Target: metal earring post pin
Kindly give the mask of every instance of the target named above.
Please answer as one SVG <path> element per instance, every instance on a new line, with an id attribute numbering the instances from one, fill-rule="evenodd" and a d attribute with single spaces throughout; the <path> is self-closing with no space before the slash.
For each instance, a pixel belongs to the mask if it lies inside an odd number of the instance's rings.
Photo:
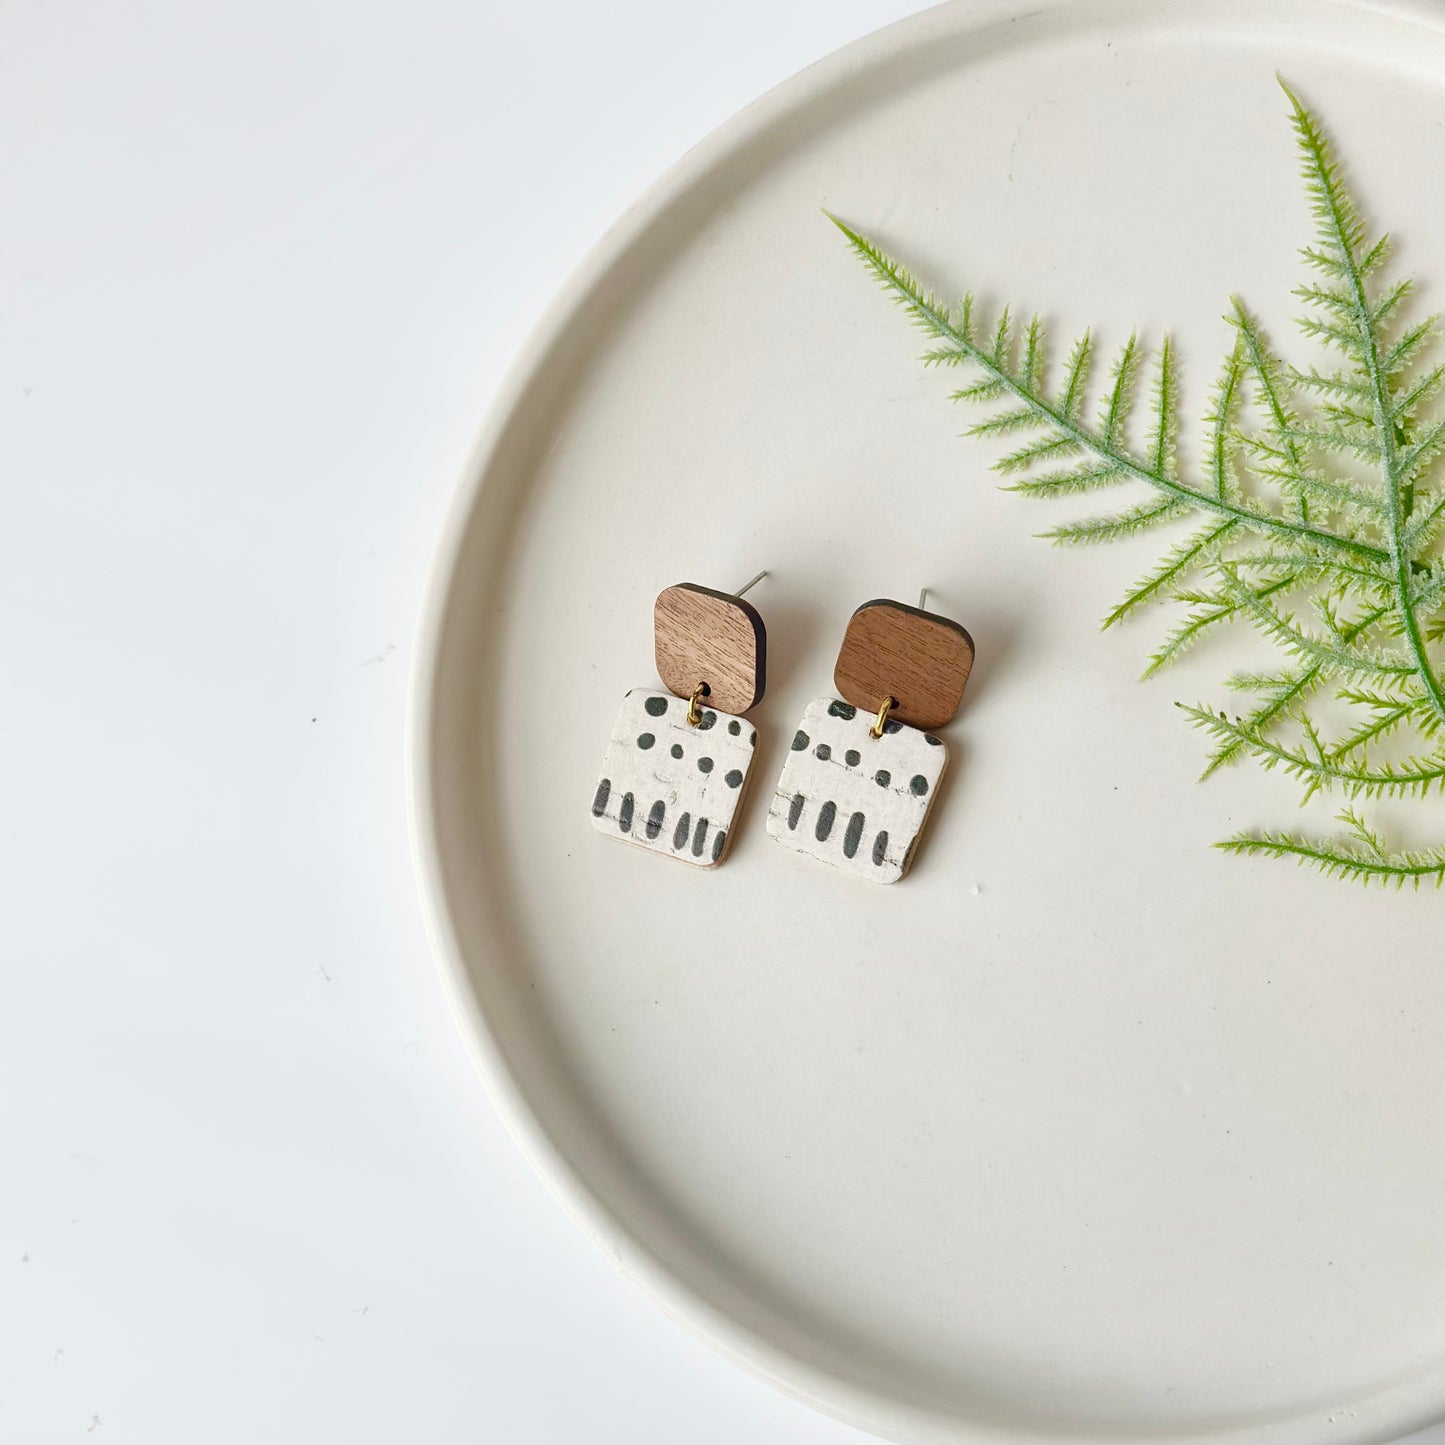
<path id="1" fill-rule="evenodd" d="M 758 573 L 746 583 L 736 591 L 733 595 L 740 598 L 758 582 L 769 575 L 767 570 L 763 570 Z"/>

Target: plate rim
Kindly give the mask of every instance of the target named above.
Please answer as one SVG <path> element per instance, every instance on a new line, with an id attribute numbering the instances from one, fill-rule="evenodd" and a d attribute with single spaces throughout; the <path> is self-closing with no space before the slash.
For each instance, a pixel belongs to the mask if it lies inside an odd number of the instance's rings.
<path id="1" fill-rule="evenodd" d="M 901 1442 L 975 1442 L 979 1445 L 1055 1445 L 1084 1436 L 959 1419 L 855 1384 L 808 1362 L 744 1324 L 667 1266 L 638 1231 L 602 1199 L 554 1140 L 514 1074 L 471 979 L 450 911 L 438 823 L 434 755 L 442 643 L 464 545 L 510 428 L 578 311 L 587 306 L 662 215 L 751 142 L 851 78 L 926 48 L 935 41 L 1037 17 L 1107 8 L 1113 0 L 945 0 L 838 47 L 759 95 L 687 149 L 644 189 L 585 252 L 536 319 L 491 395 L 446 506 L 424 583 L 415 626 L 405 714 L 404 775 L 409 842 L 425 931 L 451 1014 L 507 1132 L 575 1226 L 666 1314 L 737 1365 L 788 1396 L 850 1426 Z M 1438 1372 L 1409 1388 L 1384 1388 L 1371 1398 L 1368 1419 L 1332 1420 L 1329 1433 L 1337 1445 L 1383 1445 L 1445 1420 L 1445 1373 Z M 1156 1437 L 1154 1445 L 1318 1445 L 1320 1420 L 1300 1414 Z M 1445 31 L 1445 9 L 1435 0 L 1311 0 L 1322 11 L 1348 11 Z M 1092 1445 L 1139 1445 L 1140 1435 L 1089 1429 Z"/>

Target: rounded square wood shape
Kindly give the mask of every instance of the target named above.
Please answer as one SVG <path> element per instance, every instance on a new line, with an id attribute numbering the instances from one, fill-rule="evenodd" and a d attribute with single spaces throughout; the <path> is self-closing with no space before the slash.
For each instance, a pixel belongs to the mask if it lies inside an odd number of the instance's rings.
<path id="1" fill-rule="evenodd" d="M 952 620 L 893 601 L 881 599 L 865 603 L 851 616 L 835 667 L 835 685 L 841 697 L 858 708 L 876 712 L 888 695 L 898 700 L 890 716 L 907 725 L 921 729 L 942 728 L 955 716 L 973 663 L 975 646 L 967 630 Z"/>
<path id="2" fill-rule="evenodd" d="M 655 606 L 655 650 L 657 671 L 665 686 L 678 697 L 689 698 L 700 683 L 706 685 L 708 703 L 727 714 L 742 714 L 759 702 L 765 689 L 766 635 L 762 618 L 747 600 L 686 582 L 669 587 L 658 596 Z"/>

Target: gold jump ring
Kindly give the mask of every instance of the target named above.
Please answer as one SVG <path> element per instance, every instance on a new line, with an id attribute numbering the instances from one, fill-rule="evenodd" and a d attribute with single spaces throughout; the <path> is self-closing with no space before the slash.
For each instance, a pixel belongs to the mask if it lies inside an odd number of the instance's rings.
<path id="1" fill-rule="evenodd" d="M 875 739 L 880 739 L 883 733 L 890 711 L 898 705 L 897 699 L 890 695 L 884 698 L 878 710 L 876 720 L 869 730 L 869 735 Z"/>
<path id="2" fill-rule="evenodd" d="M 702 717 L 699 707 L 699 700 L 708 695 L 710 690 L 706 682 L 700 682 L 692 694 L 686 716 L 687 723 L 695 728 L 701 725 Z"/>

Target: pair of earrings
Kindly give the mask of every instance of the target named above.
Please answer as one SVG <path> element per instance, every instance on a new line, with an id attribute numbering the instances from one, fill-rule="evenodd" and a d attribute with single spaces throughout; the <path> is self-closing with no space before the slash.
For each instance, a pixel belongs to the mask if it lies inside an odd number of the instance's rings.
<path id="1" fill-rule="evenodd" d="M 873 881 L 894 883 L 907 872 L 947 762 L 947 748 L 931 731 L 953 720 L 975 656 L 972 638 L 957 622 L 923 610 L 926 589 L 916 608 L 885 599 L 866 602 L 849 619 L 833 675 L 838 695 L 819 698 L 805 708 L 769 807 L 766 829 L 777 842 Z M 743 716 L 762 699 L 766 679 L 766 631 L 760 614 L 742 596 L 767 573 L 761 573 L 732 595 L 685 582 L 660 593 L 654 608 L 656 668 L 667 691 L 635 689 L 627 694 L 614 726 L 592 805 L 594 824 L 602 832 L 700 866 L 712 867 L 724 859 L 755 755 L 758 732 Z"/>

